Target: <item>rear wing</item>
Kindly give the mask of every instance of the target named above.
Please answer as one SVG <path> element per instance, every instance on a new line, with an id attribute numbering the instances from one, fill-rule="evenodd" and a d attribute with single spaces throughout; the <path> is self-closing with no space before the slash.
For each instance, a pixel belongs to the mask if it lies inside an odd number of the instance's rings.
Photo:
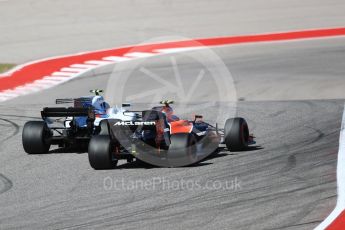
<path id="1" fill-rule="evenodd" d="M 77 108 L 69 107 L 71 108 L 57 107 L 52 108 L 46 107 L 41 111 L 41 115 L 43 119 L 49 117 L 87 117 L 90 119 L 95 119 L 95 115 L 93 109 L 91 108 Z"/>
<path id="2" fill-rule="evenodd" d="M 74 107 L 88 107 L 92 105 L 92 99 L 90 98 L 84 97 L 86 98 L 72 98 L 60 99 L 56 99 L 56 104 L 68 104 L 73 103 L 74 105 Z"/>
<path id="3" fill-rule="evenodd" d="M 62 104 L 73 103 L 74 101 L 74 99 L 72 98 L 68 98 L 64 99 L 56 99 L 56 104 Z"/>

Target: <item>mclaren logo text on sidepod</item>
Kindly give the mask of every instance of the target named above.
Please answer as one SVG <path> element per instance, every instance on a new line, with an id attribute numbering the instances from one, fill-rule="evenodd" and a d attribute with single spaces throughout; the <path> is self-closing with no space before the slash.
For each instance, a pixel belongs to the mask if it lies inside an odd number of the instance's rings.
<path id="1" fill-rule="evenodd" d="M 156 122 L 154 121 L 145 121 L 147 122 L 141 121 L 119 121 L 115 123 L 114 126 L 123 126 L 127 125 L 125 126 L 140 125 L 156 125 Z"/>

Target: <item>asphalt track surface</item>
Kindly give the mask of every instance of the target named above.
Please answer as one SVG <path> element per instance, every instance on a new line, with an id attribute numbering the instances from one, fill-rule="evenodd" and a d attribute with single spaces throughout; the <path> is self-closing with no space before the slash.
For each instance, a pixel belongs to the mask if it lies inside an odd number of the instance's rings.
<path id="1" fill-rule="evenodd" d="M 233 47 L 220 47 L 213 50 L 223 61 L 231 72 L 240 101 L 237 107 L 237 114 L 246 118 L 253 132 L 257 137 L 257 147 L 245 152 L 229 152 L 224 150 L 195 166 L 180 168 L 157 168 L 135 163 L 123 163 L 116 170 L 96 171 L 90 168 L 86 154 L 54 150 L 48 155 L 26 155 L 21 146 L 21 131 L 25 121 L 39 119 L 39 110 L 44 106 L 53 104 L 55 98 L 83 96 L 90 88 L 104 88 L 110 75 L 106 70 L 103 74 L 76 79 L 55 88 L 0 104 L 0 229 L 7 229 L 115 229 L 272 229 L 313 229 L 334 209 L 336 201 L 336 166 L 341 118 L 344 107 L 345 38 L 333 38 L 290 42 L 244 45 Z M 85 31 L 68 32 L 64 36 L 62 32 L 70 22 L 69 13 L 54 17 L 44 10 L 45 4 L 55 4 L 48 1 L 41 4 L 29 2 L 42 10 L 41 16 L 29 18 L 30 12 L 23 7 L 21 20 L 12 20 L 10 16 L 2 28 L 23 31 L 22 42 L 18 41 L 21 37 L 10 31 L 3 39 L 12 44 L 2 43 L 1 60 L 20 62 L 47 56 L 138 42 L 164 34 L 164 28 L 171 26 L 170 33 L 193 37 L 200 37 L 330 26 L 342 26 L 344 21 L 341 3 L 328 1 L 327 6 L 309 1 L 302 3 L 298 1 L 268 8 L 264 5 L 258 10 L 261 1 L 239 5 L 243 8 L 254 6 L 246 14 L 234 13 L 239 23 L 226 29 L 219 23 L 232 19 L 222 8 L 222 4 L 210 7 L 200 6 L 206 16 L 217 15 L 212 20 L 200 21 L 192 17 L 192 24 L 178 23 L 170 17 L 154 14 L 158 18 L 166 18 L 155 28 L 153 22 L 146 21 L 146 27 L 130 23 L 111 24 L 115 21 L 102 2 L 102 7 L 89 11 L 102 20 L 106 18 L 111 25 L 101 27 L 95 23 L 91 27 L 85 26 L 88 18 L 83 10 L 75 10 L 75 27 Z M 126 184 L 139 180 L 147 181 L 157 177 L 163 178 L 169 183 L 182 178 L 200 183 L 204 188 L 209 181 L 231 182 L 236 180 L 239 184 L 238 189 L 168 189 L 160 185 L 146 189 L 112 188 L 103 185 L 106 179 L 124 180 Z M 154 57 L 147 68 L 169 79 L 171 72 L 170 59 Z M 178 55 L 176 59 L 183 76 L 188 76 L 187 82 L 200 70 L 200 66 Z M 213 88 L 204 86 L 194 97 L 202 99 L 200 103 L 209 100 L 217 100 Z M 26 27 L 49 18 L 58 22 L 49 21 L 39 29 L 40 33 L 26 31 Z M 122 37 L 109 35 L 109 26 L 122 25 Z M 139 72 L 132 75 L 138 81 L 137 85 L 148 85 Z M 203 115 L 213 122 L 212 110 L 205 109 Z M 3 1 L 1 8 L 13 7 L 9 2 Z M 78 7 L 63 7 L 67 13 Z M 304 20 L 309 13 L 316 20 Z M 35 51 L 38 42 L 44 52 Z M 220 103 L 221 109 L 234 109 Z M 265 26 L 259 29 L 258 18 Z M 128 95 L 137 89 L 129 87 Z M 99 12 L 108 12 L 102 18 Z M 200 25 L 209 25 L 205 29 Z M 71 41 L 66 48 L 66 41 Z"/>
<path id="2" fill-rule="evenodd" d="M 25 121 L 39 118 L 39 108 L 53 103 L 55 97 L 65 97 L 81 95 L 91 87 L 104 88 L 111 73 L 76 79 L 52 89 L 13 100 L 1 106 L 1 124 L 2 128 L 1 157 L 1 225 L 3 229 L 20 228 L 50 229 L 71 228 L 106 228 L 129 229 L 133 228 L 154 229 L 198 228 L 207 229 L 312 229 L 330 213 L 336 202 L 336 164 L 340 124 L 344 101 L 340 99 L 336 100 L 321 100 L 307 88 L 308 84 L 293 85 L 290 91 L 310 99 L 292 100 L 281 100 L 287 92 L 282 89 L 281 94 L 269 100 L 270 92 L 266 89 L 268 82 L 281 81 L 285 80 L 285 74 L 298 75 L 301 81 L 307 81 L 311 73 L 324 73 L 324 78 L 341 80 L 345 70 L 339 61 L 344 60 L 343 45 L 344 38 L 313 40 L 313 45 L 318 45 L 318 51 L 305 44 L 310 41 L 290 42 L 236 47 L 222 47 L 213 50 L 223 59 L 232 74 L 241 100 L 238 104 L 237 114 L 247 119 L 252 130 L 257 137 L 257 147 L 245 152 L 229 152 L 225 150 L 193 167 L 175 168 L 156 168 L 136 163 L 127 164 L 123 162 L 118 169 L 106 171 L 95 171 L 90 168 L 86 154 L 78 153 L 65 153 L 56 149 L 46 155 L 26 155 L 21 148 L 21 129 Z M 204 189 L 167 187 L 162 184 L 147 189 L 126 187 L 138 180 L 150 180 L 156 177 L 165 179 L 167 184 L 182 179 L 189 180 L 200 183 Z M 169 58 L 155 57 L 145 67 L 170 79 L 171 66 L 167 65 Z M 181 54 L 175 57 L 183 76 L 191 76 L 199 70 L 199 66 L 186 59 Z M 206 188 L 208 181 L 225 183 L 238 180 L 239 186 L 235 189 L 214 189 Z M 108 188 L 109 177 L 114 181 L 125 181 L 125 187 Z M 260 85 L 254 78 L 262 75 L 272 78 Z M 144 76 L 134 71 L 133 78 L 143 85 L 147 82 L 139 80 Z M 202 91 L 209 95 L 215 95 L 213 88 L 202 87 Z M 204 114 L 205 118 L 212 121 L 212 111 L 205 109 Z M 284 65 L 277 65 L 277 52 Z M 327 70 L 321 63 L 329 59 Z M 253 81 L 252 87 L 241 88 L 242 85 L 249 85 Z M 258 95 L 262 100 L 255 100 L 254 95 Z M 129 87 L 127 92 L 137 90 Z M 309 52 L 318 52 L 313 57 Z M 292 53 L 292 47 L 299 47 Z"/>

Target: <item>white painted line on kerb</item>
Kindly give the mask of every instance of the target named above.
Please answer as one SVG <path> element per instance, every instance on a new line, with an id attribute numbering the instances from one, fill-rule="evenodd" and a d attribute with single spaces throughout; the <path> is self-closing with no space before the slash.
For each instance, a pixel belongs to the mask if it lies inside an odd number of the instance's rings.
<path id="1" fill-rule="evenodd" d="M 14 93 L 18 96 L 26 95 L 27 94 L 26 90 L 21 90 L 16 88 L 13 90 L 13 94 Z"/>
<path id="2" fill-rule="evenodd" d="M 42 89 L 42 87 L 39 87 L 41 86 L 33 83 L 31 83 L 24 86 L 24 87 L 29 90 L 36 92 L 43 90 Z"/>
<path id="3" fill-rule="evenodd" d="M 337 164 L 337 203 L 335 208 L 332 212 L 320 225 L 315 228 L 315 230 L 323 230 L 329 226 L 341 213 L 345 208 L 345 185 L 344 181 L 345 177 L 345 104 L 343 114 L 341 128 L 339 140 L 339 146 Z"/>
<path id="4" fill-rule="evenodd" d="M 0 96 L 1 100 L 5 100 L 9 99 L 13 97 L 12 95 L 9 95 L 1 93 Z"/>
<path id="5" fill-rule="evenodd" d="M 0 102 L 3 102 L 11 99 L 15 97 L 11 97 L 3 96 L 0 94 Z"/>
<path id="6" fill-rule="evenodd" d="M 52 73 L 52 76 L 63 76 L 70 77 L 76 74 L 77 73 L 67 72 L 56 72 Z"/>
<path id="7" fill-rule="evenodd" d="M 37 80 L 36 79 L 35 84 L 46 85 L 50 85 L 54 84 L 52 81 L 40 79 L 41 80 Z"/>
<path id="8" fill-rule="evenodd" d="M 49 84 L 48 84 L 40 82 L 40 80 L 36 80 L 31 84 L 35 84 L 33 85 L 40 87 L 44 89 L 47 89 L 52 87 L 55 85 Z"/>
<path id="9" fill-rule="evenodd" d="M 0 93 L 0 102 L 1 102 L 11 99 L 8 97 L 2 96 Z"/>
<path id="10" fill-rule="evenodd" d="M 50 85 L 48 84 L 52 84 L 52 85 L 61 83 L 61 81 L 56 81 L 48 79 L 43 79 L 39 80 L 36 80 L 36 83 L 45 84 Z"/>
<path id="11" fill-rule="evenodd" d="M 141 58 L 150 57 L 156 55 L 155 53 L 141 52 L 132 52 L 130 53 L 126 53 L 125 55 L 126 57 Z"/>
<path id="12" fill-rule="evenodd" d="M 192 48 L 182 48 L 162 49 L 158 49 L 152 52 L 131 52 L 124 55 L 126 56 L 110 56 L 102 58 L 102 60 L 90 60 L 80 64 L 77 63 L 61 68 L 60 71 L 53 72 L 50 76 L 46 76 L 31 83 L 16 88 L 6 94 L 0 94 L 0 101 L 8 100 L 16 97 L 20 95 L 25 95 L 34 92 L 36 92 L 50 88 L 79 76 L 86 72 L 98 67 L 106 65 L 113 64 L 120 62 L 129 61 L 133 60 L 137 58 L 145 58 L 163 54 L 168 53 L 172 53 L 181 52 L 198 49 L 200 48 L 190 47 Z M 43 60 L 40 60 L 22 65 L 15 68 L 12 72 L 19 69 L 24 67 L 38 62 Z"/>
<path id="13" fill-rule="evenodd" d="M 64 72 L 72 72 L 79 73 L 87 70 L 84 68 L 65 68 L 67 67 L 63 68 L 59 71 Z"/>
<path id="14" fill-rule="evenodd" d="M 93 65 L 89 64 L 73 64 L 69 67 L 75 68 L 73 67 L 78 68 L 84 68 L 85 69 L 94 68 L 98 65 L 95 65 L 91 64 Z"/>
<path id="15" fill-rule="evenodd" d="M 47 76 L 42 79 L 45 79 L 57 81 L 62 81 L 69 80 L 69 78 L 68 77 L 56 76 Z"/>
<path id="16" fill-rule="evenodd" d="M 191 47 L 175 48 L 159 49 L 154 50 L 155 52 L 162 53 L 172 53 L 183 52 L 197 50 L 208 48 L 210 47 L 199 46 L 201 47 Z"/>
<path id="17" fill-rule="evenodd" d="M 20 86 L 15 88 L 15 90 L 23 91 L 27 92 L 28 91 L 35 92 L 40 91 L 40 88 L 32 86 L 33 85 L 27 85 L 23 86 Z"/>
<path id="18" fill-rule="evenodd" d="M 111 61 L 104 61 L 94 60 L 90 60 L 92 61 L 87 61 L 84 63 L 88 64 L 103 65 L 115 63 Z"/>
<path id="19" fill-rule="evenodd" d="M 131 60 L 131 58 L 118 56 L 111 56 L 107 57 L 104 57 L 103 60 L 113 61 L 116 62 L 120 62 L 127 61 Z"/>
<path id="20" fill-rule="evenodd" d="M 10 97 L 19 95 L 13 91 L 15 90 L 6 90 L 1 93 L 4 97 L 5 96 Z"/>

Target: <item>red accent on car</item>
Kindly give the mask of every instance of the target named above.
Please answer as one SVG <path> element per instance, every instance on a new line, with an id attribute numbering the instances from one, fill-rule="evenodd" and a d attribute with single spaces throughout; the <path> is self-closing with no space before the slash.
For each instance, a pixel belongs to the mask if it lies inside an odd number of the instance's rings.
<path id="1" fill-rule="evenodd" d="M 177 120 L 179 121 L 174 121 L 170 123 L 170 132 L 171 134 L 180 133 L 190 133 L 193 127 L 193 124 L 186 120 Z"/>

